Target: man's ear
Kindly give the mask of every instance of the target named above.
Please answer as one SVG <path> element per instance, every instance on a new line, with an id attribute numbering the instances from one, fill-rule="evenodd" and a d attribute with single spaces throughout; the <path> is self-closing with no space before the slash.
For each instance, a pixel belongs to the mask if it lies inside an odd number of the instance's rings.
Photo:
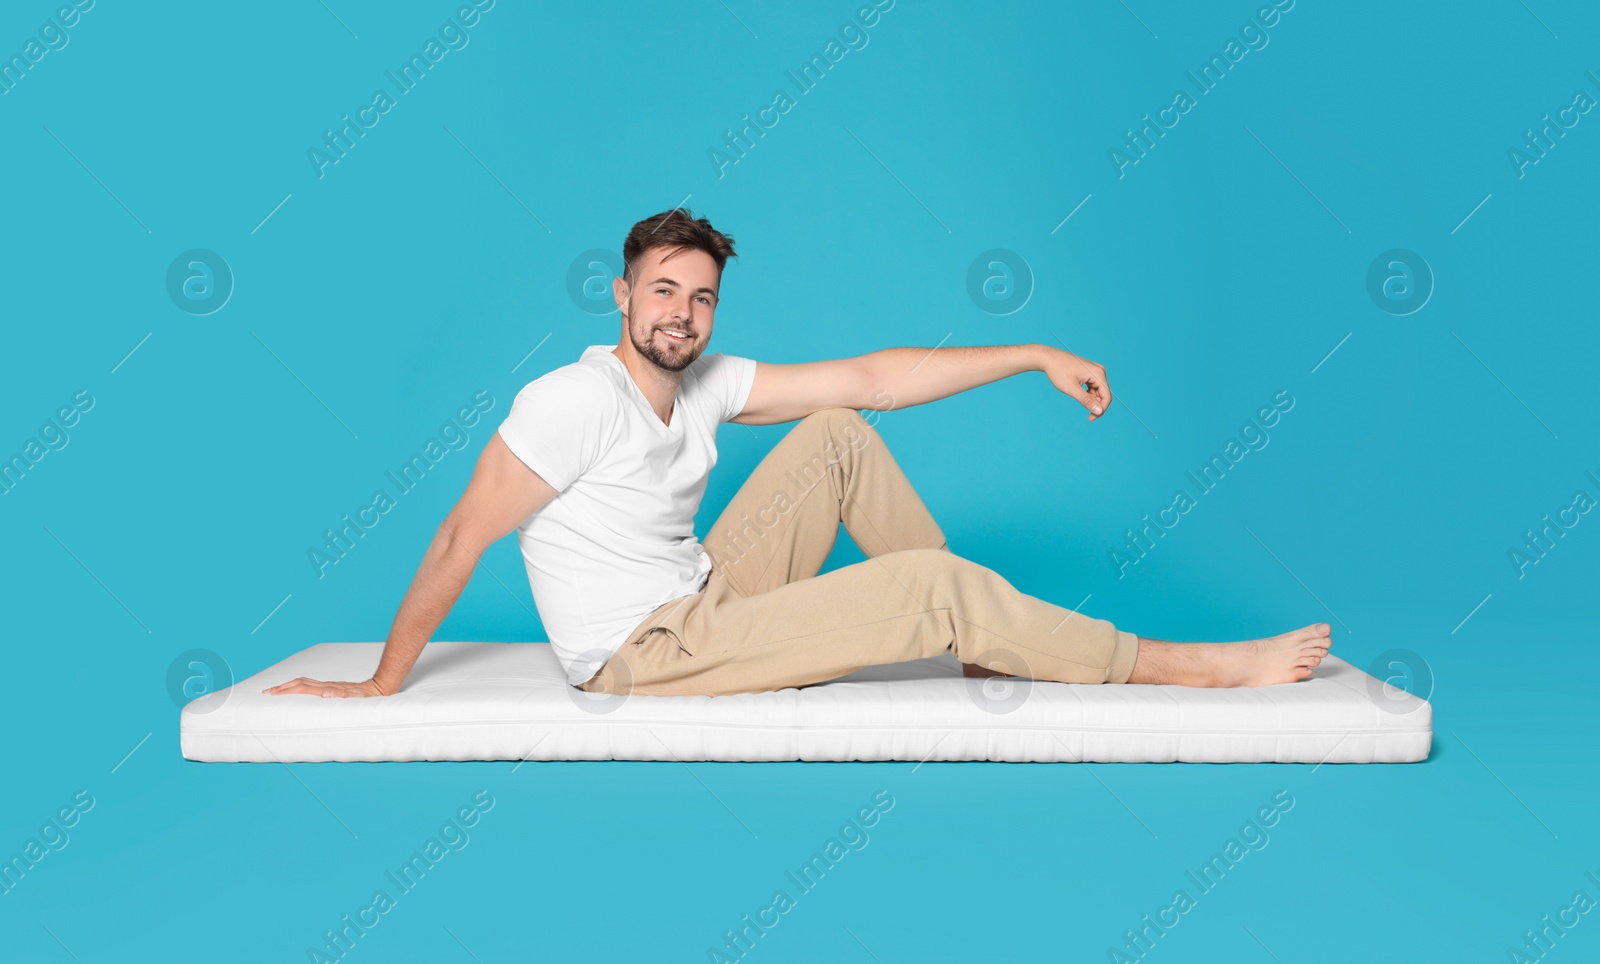
<path id="1" fill-rule="evenodd" d="M 619 309 L 622 313 L 623 317 L 626 317 L 626 311 L 625 307 L 627 302 L 629 285 L 623 276 L 618 276 L 613 279 L 613 295 Z"/>

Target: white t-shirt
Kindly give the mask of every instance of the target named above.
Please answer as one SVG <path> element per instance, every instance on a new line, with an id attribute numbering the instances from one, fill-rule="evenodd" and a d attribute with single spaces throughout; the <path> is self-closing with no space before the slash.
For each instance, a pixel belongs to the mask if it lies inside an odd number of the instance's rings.
<path id="1" fill-rule="evenodd" d="M 712 563 L 694 532 L 694 518 L 717 456 L 715 433 L 719 424 L 735 417 L 744 407 L 755 376 L 754 360 L 715 353 L 703 354 L 685 370 L 668 425 L 660 420 L 610 345 L 588 346 L 578 361 L 543 374 L 520 390 L 497 432 L 511 451 L 560 494 L 518 526 L 518 537 L 537 610 L 570 684 L 576 685 L 591 679 L 645 617 L 667 601 L 701 591 L 709 576 Z"/>

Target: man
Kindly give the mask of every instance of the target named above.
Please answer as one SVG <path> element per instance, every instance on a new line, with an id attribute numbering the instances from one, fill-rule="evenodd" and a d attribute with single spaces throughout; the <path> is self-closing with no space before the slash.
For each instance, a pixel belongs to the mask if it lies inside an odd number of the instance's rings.
<path id="1" fill-rule="evenodd" d="M 955 653 L 973 675 L 1010 675 L 1064 682 L 1252 686 L 1304 680 L 1328 652 L 1330 626 L 1321 622 L 1279 636 L 1232 643 L 1175 643 L 1139 637 L 1112 624 L 1021 593 L 995 572 L 955 554 L 877 432 L 858 412 L 922 404 L 1026 371 L 1040 371 L 1099 419 L 1112 401 L 1102 366 L 1046 345 L 888 349 L 853 358 L 788 365 L 706 353 L 732 239 L 676 208 L 634 224 L 624 244 L 625 274 L 612 282 L 623 328 L 616 348 L 600 345 L 527 385 L 481 455 L 467 489 L 435 535 L 399 609 L 373 677 L 360 683 L 296 679 L 263 692 L 346 697 L 393 695 L 469 580 L 484 549 L 516 529 L 537 607 L 569 682 L 591 692 L 667 695 L 756 692 L 821 683 L 867 666 Z M 715 430 L 723 421 L 760 425 L 800 421 L 763 459 L 701 543 L 692 522 L 716 457 Z M 841 523 L 868 559 L 819 576 Z"/>

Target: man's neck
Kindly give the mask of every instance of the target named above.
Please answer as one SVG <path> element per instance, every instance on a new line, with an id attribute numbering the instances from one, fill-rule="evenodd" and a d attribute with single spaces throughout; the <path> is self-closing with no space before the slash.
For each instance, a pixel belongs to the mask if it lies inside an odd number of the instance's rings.
<path id="1" fill-rule="evenodd" d="M 652 409 L 664 424 L 669 425 L 675 409 L 675 400 L 682 378 L 682 372 L 669 372 L 661 369 L 637 353 L 630 344 L 626 349 L 620 344 L 612 351 L 623 363 L 630 376 L 650 404 Z"/>

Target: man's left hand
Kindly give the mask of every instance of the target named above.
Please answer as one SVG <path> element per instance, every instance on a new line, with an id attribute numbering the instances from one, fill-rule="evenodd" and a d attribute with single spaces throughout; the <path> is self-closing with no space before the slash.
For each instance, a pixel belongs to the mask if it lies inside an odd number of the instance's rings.
<path id="1" fill-rule="evenodd" d="M 1073 397 L 1091 413 L 1087 419 L 1091 422 L 1102 416 L 1111 404 L 1112 397 L 1106 378 L 1105 369 L 1100 365 L 1067 351 L 1053 349 L 1043 369 L 1055 387 L 1064 393 Z"/>

